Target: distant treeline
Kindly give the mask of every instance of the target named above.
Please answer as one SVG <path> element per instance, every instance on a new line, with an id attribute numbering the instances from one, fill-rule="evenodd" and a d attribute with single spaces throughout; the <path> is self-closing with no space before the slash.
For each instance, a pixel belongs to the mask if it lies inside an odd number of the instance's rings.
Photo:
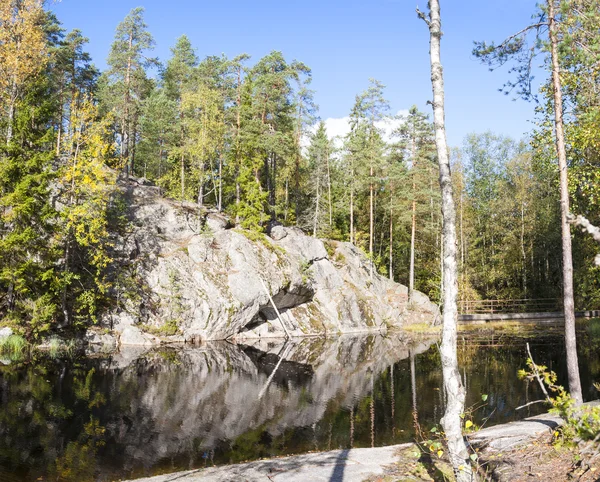
<path id="1" fill-rule="evenodd" d="M 374 79 L 356 98 L 349 115 L 349 133 L 341 139 L 331 139 L 319 119 L 310 86 L 311 68 L 276 51 L 254 62 L 246 53 L 231 59 L 221 56 L 199 57 L 186 35 L 178 39 L 165 63 L 151 57 L 154 41 L 143 19 L 143 9 L 136 8 L 118 25 L 104 73 L 97 70 L 85 49 L 87 40 L 79 29 L 67 33 L 41 0 L 9 0 L 0 7 L 0 323 L 13 325 L 32 338 L 53 330 L 78 328 L 96 322 L 101 311 L 112 306 L 130 284 L 116 265 L 114 233 L 127 231 L 124 201 L 117 189 L 118 178 L 144 177 L 158 185 L 165 196 L 226 212 L 243 228 L 261 231 L 273 222 L 299 226 L 311 235 L 353 242 L 368 254 L 374 270 L 439 299 L 441 230 L 436 158 L 431 121 L 414 107 L 402 118 L 390 116 L 383 85 Z M 539 123 L 530 143 L 516 142 L 490 133 L 468 136 L 462 149 L 453 150 L 455 191 L 458 213 L 462 298 L 556 297 L 560 295 L 560 243 L 557 177 L 546 112 L 540 108 Z M 570 147 L 573 158 L 573 200 L 579 211 L 597 222 L 597 131 L 579 131 L 574 120 Z M 576 284 L 581 308 L 598 306 L 598 273 L 590 261 L 596 248 L 584 236 L 575 236 Z M 580 92 L 573 92 L 572 101 L 578 105 Z"/>

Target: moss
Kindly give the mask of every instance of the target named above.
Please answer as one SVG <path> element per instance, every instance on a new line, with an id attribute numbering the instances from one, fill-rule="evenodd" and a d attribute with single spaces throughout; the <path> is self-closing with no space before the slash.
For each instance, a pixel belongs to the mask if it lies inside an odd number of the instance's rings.
<path id="1" fill-rule="evenodd" d="M 346 260 L 345 256 L 341 253 L 340 252 L 336 252 L 334 257 L 333 260 L 336 263 L 340 265 L 344 265 L 346 264 Z"/>
<path id="2" fill-rule="evenodd" d="M 162 326 L 158 327 L 153 326 L 149 325 L 141 325 L 142 330 L 153 335 L 158 336 L 173 336 L 181 333 L 178 320 L 170 319 L 165 322 Z"/>
<path id="3" fill-rule="evenodd" d="M 367 300 L 359 296 L 358 301 L 358 306 L 361 313 L 363 319 L 364 319 L 367 326 L 371 327 L 375 326 L 374 316 Z"/>
<path id="4" fill-rule="evenodd" d="M 245 236 L 248 239 L 256 243 L 260 243 L 264 246 L 271 252 L 278 254 L 286 254 L 286 250 L 282 247 L 274 244 L 270 241 L 264 233 L 259 232 L 245 229 L 235 228 L 234 231 Z"/>
<path id="5" fill-rule="evenodd" d="M 325 240 L 324 242 L 324 246 L 327 252 L 329 259 L 333 259 L 336 252 L 337 244 L 334 242 L 330 240 Z"/>

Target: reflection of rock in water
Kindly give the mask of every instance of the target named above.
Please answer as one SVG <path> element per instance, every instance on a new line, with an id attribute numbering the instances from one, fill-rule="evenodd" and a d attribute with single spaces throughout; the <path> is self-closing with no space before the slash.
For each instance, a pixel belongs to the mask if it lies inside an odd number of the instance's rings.
<path id="1" fill-rule="evenodd" d="M 228 343 L 207 344 L 200 347 L 146 352 L 125 368 L 119 361 L 111 397 L 107 410 L 117 416 L 106 425 L 113 443 L 124 448 L 125 470 L 142 465 L 150 469 L 158 460 L 211 450 L 226 440 L 232 441 L 249 431 L 260 429 L 274 438 L 291 428 L 311 426 L 321 420 L 332 399 L 340 406 L 350 409 L 357 401 L 371 393 L 372 376 L 377 377 L 392 364 L 409 356 L 408 341 L 399 335 L 384 337 L 377 336 L 303 339 L 284 351 L 288 354 L 261 398 L 259 396 L 278 361 L 282 345 L 271 340 L 268 344 L 259 340 L 252 346 L 237 347 Z M 419 353 L 431 346 L 431 342 L 411 346 L 412 353 Z"/>
<path id="2" fill-rule="evenodd" d="M 250 346 L 245 346 L 243 351 L 252 361 L 256 366 L 259 372 L 269 376 L 273 374 L 272 382 L 284 387 L 288 386 L 288 384 L 293 384 L 296 388 L 305 384 L 310 380 L 314 373 L 313 366 L 289 361 L 285 359 L 278 365 L 280 361 L 279 355 L 272 353 L 266 353 Z M 281 352 L 285 351 L 283 346 Z M 278 369 L 273 373 L 276 368 Z"/>

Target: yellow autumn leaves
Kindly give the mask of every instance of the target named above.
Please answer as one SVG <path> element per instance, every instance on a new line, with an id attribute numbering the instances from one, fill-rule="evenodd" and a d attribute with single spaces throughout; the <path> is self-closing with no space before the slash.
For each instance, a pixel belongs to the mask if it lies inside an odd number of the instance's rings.
<path id="1" fill-rule="evenodd" d="M 60 213 L 65 226 L 61 236 L 74 238 L 79 246 L 88 248 L 91 255 L 91 264 L 100 273 L 109 263 L 110 259 L 105 248 L 109 238 L 107 214 L 109 198 L 116 181 L 116 172 L 106 165 L 114 147 L 107 141 L 109 135 L 110 118 L 98 119 L 97 106 L 88 98 L 79 99 L 77 95 L 71 104 L 69 126 L 61 146 L 61 168 L 59 173 L 60 199 L 62 205 Z M 103 283 L 97 278 L 98 287 L 103 290 Z M 70 239 L 65 239 L 64 243 L 69 243 Z"/>
<path id="2" fill-rule="evenodd" d="M 15 102 L 20 88 L 24 82 L 44 69 L 48 61 L 48 57 L 44 32 L 41 27 L 44 19 L 43 0 L 3 0 L 0 4 L 0 101 L 4 109 Z"/>

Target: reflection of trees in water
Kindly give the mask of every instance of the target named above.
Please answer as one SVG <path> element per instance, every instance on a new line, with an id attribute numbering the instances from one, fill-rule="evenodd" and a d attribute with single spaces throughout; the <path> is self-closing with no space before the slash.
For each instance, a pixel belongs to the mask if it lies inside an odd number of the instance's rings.
<path id="1" fill-rule="evenodd" d="M 0 368 L 0 463 L 7 471 L 20 473 L 28 481 L 46 473 L 63 480 L 111 479 L 121 476 L 143 476 L 163 470 L 180 469 L 309 451 L 393 444 L 413 440 L 415 420 L 427 431 L 444 412 L 438 349 L 429 342 L 410 348 L 405 339 L 390 337 L 307 339 L 293 345 L 281 360 L 281 343 L 256 342 L 251 346 L 212 344 L 194 348 L 154 350 L 142 353 L 123 352 L 112 358 L 69 362 L 42 360 Z M 517 381 L 516 372 L 526 361 L 522 337 L 472 337 L 459 346 L 460 366 L 470 390 L 466 406 L 480 400 L 481 394 L 488 394 L 488 406 L 475 416 L 485 417 L 495 410 L 491 423 L 499 423 L 516 417 L 513 408 L 537 397 L 536 388 Z M 556 338 L 530 340 L 535 357 L 560 370 L 563 338 L 558 334 Z M 592 339 L 582 343 L 583 380 L 600 375 L 599 355 Z"/>
<path id="2" fill-rule="evenodd" d="M 58 360 L 36 359 L 28 361 L 23 365 L 11 365 L 2 367 L 2 406 L 0 412 L 0 460 L 4 470 L 14 477 L 21 477 L 25 480 L 34 480 L 44 474 L 49 474 L 52 479 L 64 481 L 82 481 L 93 480 L 96 472 L 97 451 L 104 443 L 105 429 L 92 413 L 104 404 L 104 396 L 96 391 L 93 380 L 95 369 Z"/>

